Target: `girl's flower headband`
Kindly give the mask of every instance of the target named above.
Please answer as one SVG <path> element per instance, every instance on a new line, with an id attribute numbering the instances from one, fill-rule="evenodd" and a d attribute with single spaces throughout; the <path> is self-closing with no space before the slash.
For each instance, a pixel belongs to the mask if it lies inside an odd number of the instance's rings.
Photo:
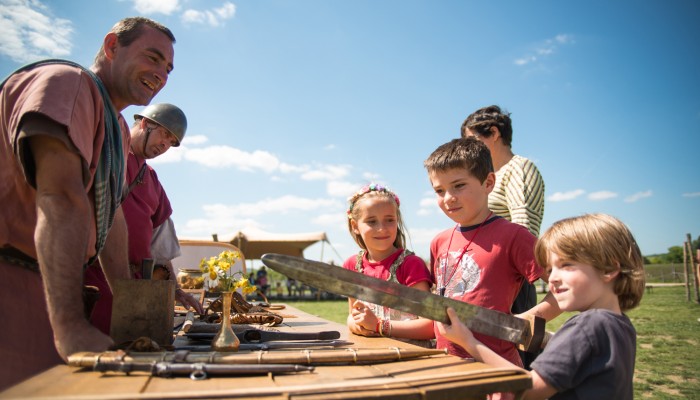
<path id="1" fill-rule="evenodd" d="M 400 205 L 400 201 L 398 196 L 393 192 L 386 187 L 381 185 L 372 183 L 364 186 L 361 189 L 348 199 L 349 205 L 347 212 L 348 218 L 352 218 L 352 214 L 353 208 L 358 199 L 364 195 L 373 191 L 378 192 L 384 192 L 392 196 L 396 203 L 397 207 L 401 206 Z"/>

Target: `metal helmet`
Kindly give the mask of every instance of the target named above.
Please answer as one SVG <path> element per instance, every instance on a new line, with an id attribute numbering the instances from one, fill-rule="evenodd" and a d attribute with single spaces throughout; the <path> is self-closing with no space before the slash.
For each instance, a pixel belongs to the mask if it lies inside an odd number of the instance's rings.
<path id="1" fill-rule="evenodd" d="M 134 119 L 146 118 L 157 123 L 174 135 L 177 139 L 177 144 L 173 145 L 176 147 L 179 146 L 185 135 L 187 127 L 187 120 L 183 111 L 176 106 L 166 103 L 148 105 L 142 112 L 134 115 Z"/>

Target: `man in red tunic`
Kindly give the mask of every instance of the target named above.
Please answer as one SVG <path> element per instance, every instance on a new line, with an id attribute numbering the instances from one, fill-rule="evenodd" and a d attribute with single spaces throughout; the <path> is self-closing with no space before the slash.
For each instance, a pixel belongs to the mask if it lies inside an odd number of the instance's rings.
<path id="1" fill-rule="evenodd" d="M 171 218 L 172 210 L 169 199 L 154 170 L 146 161 L 164 154 L 171 147 L 179 146 L 186 132 L 187 122 L 185 115 L 180 108 L 170 104 L 164 103 L 150 105 L 137 115 L 131 129 L 131 143 L 127 166 L 127 176 L 126 180 L 128 187 L 122 206 L 128 229 L 129 262 L 133 277 L 141 278 L 141 267 L 144 259 L 153 259 L 156 263 L 154 279 L 176 279 L 171 260 L 180 255 L 179 244 Z M 109 335 L 112 309 L 112 294 L 101 267 L 98 262 L 85 270 L 85 284 L 99 287 L 100 296 L 93 309 L 90 322 L 104 332 Z M 186 306 L 192 306 L 198 313 L 203 313 L 202 305 L 190 295 L 177 287 L 176 299 Z"/>
<path id="2" fill-rule="evenodd" d="M 147 18 L 133 17 L 120 20 L 106 36 L 90 70 L 69 62 L 47 61 L 22 68 L 6 79 L 0 90 L 0 252 L 0 319 L 3 323 L 0 335 L 0 390 L 60 363 L 70 355 L 81 351 L 102 352 L 112 344 L 111 338 L 92 326 L 85 317 L 82 296 L 83 267 L 99 256 L 108 282 L 129 277 L 126 244 L 126 225 L 119 202 L 124 181 L 125 161 L 129 147 L 128 125 L 120 113 L 129 105 L 147 105 L 164 86 L 173 67 L 175 38 L 169 29 Z"/>

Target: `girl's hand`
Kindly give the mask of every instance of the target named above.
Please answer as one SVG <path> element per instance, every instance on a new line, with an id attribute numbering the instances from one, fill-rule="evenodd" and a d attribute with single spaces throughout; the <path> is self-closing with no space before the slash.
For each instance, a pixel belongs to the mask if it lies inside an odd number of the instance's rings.
<path id="1" fill-rule="evenodd" d="M 352 304 L 351 315 L 356 325 L 362 328 L 367 331 L 375 332 L 376 325 L 378 321 L 376 316 L 364 303 L 359 300 L 354 300 L 356 301 Z"/>
<path id="2" fill-rule="evenodd" d="M 438 328 L 438 332 L 447 339 L 461 346 L 466 350 L 469 351 L 467 343 L 474 343 L 475 341 L 474 337 L 471 331 L 461 322 L 454 309 L 449 306 L 446 311 L 451 323 L 450 325 L 444 324 L 440 322 L 436 322 Z"/>

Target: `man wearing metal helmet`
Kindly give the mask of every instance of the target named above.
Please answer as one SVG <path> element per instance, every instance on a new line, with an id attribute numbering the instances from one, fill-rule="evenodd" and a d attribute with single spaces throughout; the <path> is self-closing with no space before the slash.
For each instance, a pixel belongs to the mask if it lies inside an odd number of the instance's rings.
<path id="1" fill-rule="evenodd" d="M 131 129 L 131 141 L 127 164 L 127 186 L 122 204 L 128 231 L 129 262 L 132 267 L 132 273 L 135 278 L 141 278 L 140 267 L 144 259 L 154 259 L 157 266 L 153 274 L 154 279 L 175 279 L 171 260 L 181 254 L 173 222 L 170 218 L 172 210 L 169 200 L 153 168 L 147 164 L 146 160 L 154 158 L 165 153 L 172 146 L 178 147 L 184 137 L 187 126 L 187 120 L 182 110 L 172 104 L 162 103 L 149 105 L 142 112 L 135 115 L 135 121 Z M 99 265 L 92 265 L 85 271 L 85 283 L 100 288 L 100 297 L 95 304 L 91 317 L 91 323 L 104 332 L 109 334 L 111 318 L 112 295 Z M 177 288 L 175 298 L 187 307 L 192 306 L 199 314 L 203 313 L 202 305 L 190 295 Z"/>

